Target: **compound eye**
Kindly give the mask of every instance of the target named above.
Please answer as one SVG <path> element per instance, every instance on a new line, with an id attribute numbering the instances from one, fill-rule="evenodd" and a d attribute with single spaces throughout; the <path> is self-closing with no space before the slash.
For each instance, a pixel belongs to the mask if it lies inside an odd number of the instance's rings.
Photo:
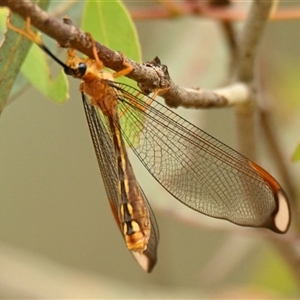
<path id="1" fill-rule="evenodd" d="M 78 70 L 82 77 L 86 72 L 87 68 L 86 64 L 81 62 L 81 63 L 78 64 Z"/>

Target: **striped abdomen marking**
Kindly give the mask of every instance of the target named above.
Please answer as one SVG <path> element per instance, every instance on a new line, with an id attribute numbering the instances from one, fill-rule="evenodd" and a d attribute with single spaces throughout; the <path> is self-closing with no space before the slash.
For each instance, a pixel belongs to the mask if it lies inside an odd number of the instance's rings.
<path id="1" fill-rule="evenodd" d="M 124 142 L 119 129 L 118 118 L 113 118 L 109 115 L 109 122 L 114 141 L 115 153 L 117 161 L 117 166 L 119 181 L 120 204 L 119 215 L 119 220 L 121 224 L 121 229 L 124 235 L 128 249 L 142 253 L 147 247 L 150 235 L 151 227 L 148 210 L 143 196 L 141 193 L 138 185 L 131 165 L 129 161 Z"/>

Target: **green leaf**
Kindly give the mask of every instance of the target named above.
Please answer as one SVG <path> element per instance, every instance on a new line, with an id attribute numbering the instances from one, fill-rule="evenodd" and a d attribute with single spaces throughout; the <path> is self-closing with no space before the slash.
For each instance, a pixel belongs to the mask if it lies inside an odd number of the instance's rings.
<path id="1" fill-rule="evenodd" d="M 292 161 L 295 162 L 300 161 L 300 143 L 299 143 L 292 157 Z"/>
<path id="2" fill-rule="evenodd" d="M 64 73 L 62 69 L 59 74 L 56 78 L 52 79 L 51 74 L 47 60 L 47 56 L 37 45 L 33 45 L 27 57 L 22 66 L 21 70 L 23 74 L 32 85 L 44 95 L 54 101 L 58 103 L 64 102 L 68 97 L 68 82 Z"/>
<path id="3" fill-rule="evenodd" d="M 19 34 L 10 30 L 5 33 L 4 41 L 1 46 L 0 53 L 0 83 L 1 81 L 0 90 L 0 112 L 2 111 L 5 105 L 17 76 L 19 74 L 21 66 L 27 54 L 32 42 L 24 40 Z M 11 18 L 11 22 L 16 26 L 20 28 L 24 27 L 24 21 L 19 17 L 14 14 Z M 8 11 L 3 9 L 1 12 L 1 24 L 3 24 L 6 18 Z"/>
<path id="4" fill-rule="evenodd" d="M 96 40 L 115 51 L 121 51 L 128 57 L 136 61 L 141 61 L 141 56 L 140 45 L 135 27 L 131 19 L 129 14 L 121 1 L 116 0 L 112 1 L 90 1 L 86 3 L 82 21 L 82 28 L 83 30 L 91 33 L 95 40 Z"/>
<path id="5" fill-rule="evenodd" d="M 2 111 L 6 103 L 9 96 L 14 83 L 20 71 L 20 69 L 32 43 L 28 40 L 12 30 L 8 30 L 5 34 L 4 40 L 1 46 L 0 53 L 0 83 L 1 81 L 0 90 L 0 112 Z M 13 14 L 11 17 L 11 21 L 16 27 L 20 28 L 24 28 L 25 22 L 17 15 Z M 7 10 L 1 10 L 1 20 L 0 24 L 3 26 L 5 20 L 7 15 Z M 41 8 L 45 9 L 49 6 L 49 1 L 34 1 L 39 4 L 40 4 Z M 3 32 L 6 29 L 2 28 Z"/>
<path id="6" fill-rule="evenodd" d="M 140 45 L 135 27 L 131 19 L 129 14 L 121 1 L 114 0 L 112 1 L 90 1 L 86 3 L 82 21 L 82 29 L 92 34 L 93 38 L 112 50 L 121 51 L 127 57 L 135 61 L 140 62 L 141 60 L 141 54 Z M 123 78 L 119 81 L 132 85 L 135 84 L 127 78 Z"/>
<path id="7" fill-rule="evenodd" d="M 260 262 L 256 272 L 252 276 L 251 283 L 258 287 L 271 290 L 287 297 L 297 293 L 297 284 L 289 268 L 284 260 L 276 253 L 270 249 L 266 249 L 262 254 Z"/>

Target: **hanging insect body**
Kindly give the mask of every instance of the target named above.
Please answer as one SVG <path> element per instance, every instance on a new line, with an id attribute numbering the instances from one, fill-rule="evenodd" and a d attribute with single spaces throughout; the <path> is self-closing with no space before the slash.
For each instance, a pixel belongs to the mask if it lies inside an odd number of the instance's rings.
<path id="1" fill-rule="evenodd" d="M 204 132 L 152 98 L 129 86 L 113 81 L 119 77 L 129 74 L 132 69 L 123 56 L 124 69 L 116 73 L 103 72 L 103 64 L 98 56 L 93 38 L 89 35 L 93 49 L 94 59 L 82 59 L 77 56 L 74 49 L 68 49 L 66 63 L 62 62 L 52 54 L 30 28 L 30 21 L 28 18 L 26 31 L 16 28 L 8 22 L 8 27 L 20 33 L 34 42 L 60 65 L 64 68 L 66 74 L 82 80 L 80 87 L 84 108 L 100 169 L 112 211 L 116 221 L 123 235 L 128 248 L 145 271 L 150 272 L 156 263 L 159 234 L 158 227 L 150 205 L 135 176 L 126 151 L 125 142 L 128 144 L 151 175 L 171 194 L 178 200 L 192 209 L 212 217 L 224 219 L 239 225 L 254 227 L 265 227 L 277 233 L 286 233 L 290 223 L 290 211 L 288 199 L 278 182 L 265 170 L 239 153 Z M 127 117 L 120 122 L 124 113 Z"/>

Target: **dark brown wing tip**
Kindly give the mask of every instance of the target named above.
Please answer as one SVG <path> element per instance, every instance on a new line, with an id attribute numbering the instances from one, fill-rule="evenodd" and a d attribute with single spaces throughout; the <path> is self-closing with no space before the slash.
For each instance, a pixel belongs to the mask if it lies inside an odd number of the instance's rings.
<path id="1" fill-rule="evenodd" d="M 286 233 L 289 228 L 291 220 L 291 213 L 290 208 L 289 201 L 285 193 L 278 182 L 265 170 L 255 163 L 249 160 L 249 164 L 253 167 L 252 168 L 256 170 L 269 186 L 273 193 L 274 199 L 276 202 L 276 207 L 274 211 L 270 216 L 270 218 L 261 226 L 267 228 L 277 233 L 281 234 Z"/>
<path id="2" fill-rule="evenodd" d="M 153 259 L 147 255 L 146 250 L 142 253 L 137 252 L 135 251 L 131 251 L 131 252 L 138 263 L 142 268 L 142 269 L 148 273 L 150 273 L 155 265 L 156 263 L 156 259 Z"/>

